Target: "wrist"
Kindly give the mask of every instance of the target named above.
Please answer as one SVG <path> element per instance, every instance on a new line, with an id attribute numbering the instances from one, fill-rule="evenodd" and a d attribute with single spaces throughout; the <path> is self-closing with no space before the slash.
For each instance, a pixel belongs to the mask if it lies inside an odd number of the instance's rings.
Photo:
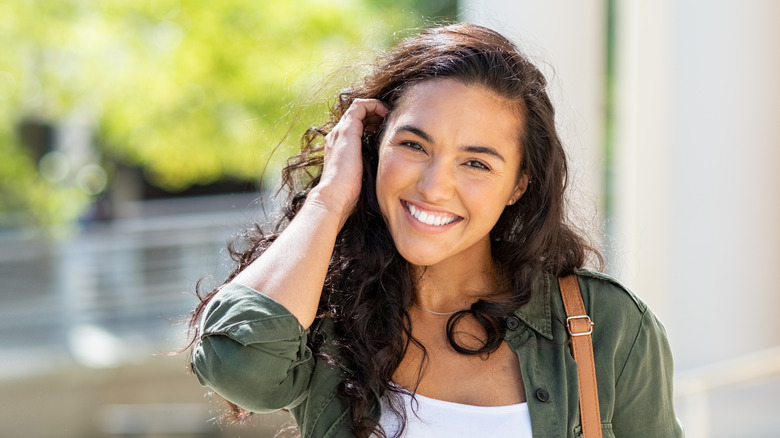
<path id="1" fill-rule="evenodd" d="M 334 193 L 319 186 L 311 190 L 307 197 L 306 203 L 338 219 L 339 223 L 339 230 L 343 226 L 347 219 L 354 209 L 355 205 L 355 200 L 350 200 L 342 194 Z"/>

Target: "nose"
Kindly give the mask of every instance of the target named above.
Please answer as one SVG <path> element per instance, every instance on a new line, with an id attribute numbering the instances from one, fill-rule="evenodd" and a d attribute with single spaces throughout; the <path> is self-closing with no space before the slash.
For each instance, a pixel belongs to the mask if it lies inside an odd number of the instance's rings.
<path id="1" fill-rule="evenodd" d="M 419 193 L 423 195 L 424 199 L 429 202 L 435 202 L 449 199 L 454 195 L 455 189 L 455 184 L 454 177 L 451 166 L 443 160 L 430 160 L 422 170 L 417 183 L 417 189 Z"/>

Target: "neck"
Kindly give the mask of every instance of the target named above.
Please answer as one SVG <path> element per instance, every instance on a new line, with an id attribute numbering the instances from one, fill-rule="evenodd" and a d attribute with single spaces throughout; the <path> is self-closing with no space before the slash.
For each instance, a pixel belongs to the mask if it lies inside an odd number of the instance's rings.
<path id="1" fill-rule="evenodd" d="M 492 259 L 490 256 L 477 259 L 472 258 L 466 262 L 455 260 L 446 260 L 436 265 L 424 267 L 414 266 L 411 271 L 416 292 L 415 304 L 430 311 L 442 313 L 452 312 L 469 308 L 474 302 L 497 292 L 500 284 L 500 277 Z"/>

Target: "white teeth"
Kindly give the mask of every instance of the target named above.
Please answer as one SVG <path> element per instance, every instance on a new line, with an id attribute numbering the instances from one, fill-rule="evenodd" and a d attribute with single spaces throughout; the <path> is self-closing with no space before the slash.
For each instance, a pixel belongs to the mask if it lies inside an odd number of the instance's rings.
<path id="1" fill-rule="evenodd" d="M 408 203 L 405 203 L 410 213 L 419 221 L 428 225 L 432 225 L 436 226 L 447 225 L 456 221 L 458 216 L 439 216 L 432 213 L 428 213 L 420 210 L 414 206 Z"/>

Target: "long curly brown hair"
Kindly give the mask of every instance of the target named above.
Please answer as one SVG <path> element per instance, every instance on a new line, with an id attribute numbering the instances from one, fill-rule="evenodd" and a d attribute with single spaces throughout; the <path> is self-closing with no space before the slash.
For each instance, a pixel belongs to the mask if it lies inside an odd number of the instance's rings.
<path id="1" fill-rule="evenodd" d="M 599 252 L 566 219 L 564 192 L 567 184 L 567 158 L 555 126 L 554 109 L 547 93 L 547 83 L 543 75 L 512 42 L 492 30 L 472 24 L 457 24 L 427 30 L 403 41 L 395 48 L 379 58 L 370 74 L 357 86 L 340 94 L 332 107 L 330 121 L 303 134 L 301 152 L 290 159 L 283 173 L 283 185 L 290 195 L 284 206 L 282 218 L 269 229 L 256 225 L 243 234 L 229 250 L 237 265 L 226 281 L 230 280 L 264 252 L 301 208 L 310 190 L 318 184 L 323 162 L 323 140 L 355 99 L 379 99 L 392 109 L 409 86 L 435 78 L 447 78 L 486 88 L 515 104 L 522 126 L 517 143 L 522 150 L 521 168 L 530 176 L 532 183 L 517 203 L 507 206 L 491 232 L 492 254 L 511 297 L 500 301 L 478 300 L 471 308 L 452 315 L 447 326 L 451 346 L 463 354 L 489 354 L 499 347 L 505 334 L 504 319 L 529 301 L 534 280 L 543 272 L 558 277 L 584 265 L 590 254 L 601 260 Z M 408 309 L 416 294 L 409 264 L 398 254 L 380 211 L 375 191 L 380 130 L 363 135 L 363 186 L 356 208 L 339 233 L 320 300 L 317 318 L 331 318 L 337 328 L 338 357 L 324 357 L 330 361 L 339 362 L 350 371 L 340 385 L 339 396 L 350 406 L 353 433 L 360 437 L 383 432 L 367 413 L 374 407 L 373 388 L 381 394 L 395 393 L 400 390 L 391 384 L 391 379 L 411 343 L 425 349 L 413 336 Z M 453 329 L 463 317 L 471 315 L 485 328 L 485 342 L 480 348 L 472 349 L 458 344 L 453 338 Z M 192 315 L 191 326 L 197 338 L 197 320 L 215 291 L 204 295 Z M 327 356 L 316 341 L 316 332 L 309 339 L 315 354 Z M 405 420 L 406 415 L 396 402 L 390 408 Z M 242 411 L 234 405 L 234 412 L 240 415 Z"/>

